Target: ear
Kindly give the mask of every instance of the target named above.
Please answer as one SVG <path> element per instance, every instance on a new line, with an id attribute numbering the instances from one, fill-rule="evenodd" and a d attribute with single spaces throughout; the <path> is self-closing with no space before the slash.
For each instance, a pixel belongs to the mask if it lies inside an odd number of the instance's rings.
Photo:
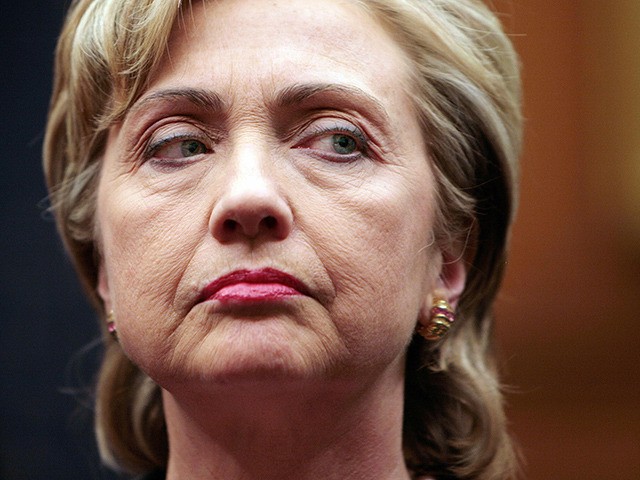
<path id="1" fill-rule="evenodd" d="M 103 260 L 101 259 L 98 271 L 97 291 L 99 295 L 102 300 L 105 307 L 105 311 L 108 312 L 112 310 L 112 306 L 109 283 L 105 265 Z"/>
<path id="2" fill-rule="evenodd" d="M 464 256 L 460 255 L 455 257 L 448 252 L 442 252 L 441 259 L 440 270 L 432 291 L 425 292 L 424 300 L 418 320 L 419 325 L 426 326 L 430 321 L 431 314 L 430 314 L 434 299 L 436 297 L 444 299 L 448 302 L 455 311 L 460 297 L 465 287 L 467 272 Z"/>
<path id="3" fill-rule="evenodd" d="M 433 304 L 434 298 L 438 297 L 447 301 L 455 312 L 460 297 L 465 287 L 467 272 L 467 268 L 464 259 L 462 255 L 455 257 L 443 251 L 441 260 L 440 271 L 433 290 L 429 292 L 425 292 L 424 302 L 420 311 L 418 322 L 420 326 L 425 327 L 431 322 L 431 311 Z"/>
<path id="4" fill-rule="evenodd" d="M 456 308 L 460 297 L 466 285 L 467 267 L 465 260 L 464 255 L 459 255 L 455 256 L 443 251 L 440 273 L 437 280 L 434 295 L 441 297 L 447 300 L 454 309 Z"/>

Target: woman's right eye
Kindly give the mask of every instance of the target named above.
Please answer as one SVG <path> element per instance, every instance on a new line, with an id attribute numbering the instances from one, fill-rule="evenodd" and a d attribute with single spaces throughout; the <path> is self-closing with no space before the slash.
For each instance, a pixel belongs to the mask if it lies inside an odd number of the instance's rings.
<path id="1" fill-rule="evenodd" d="M 211 152 L 210 151 L 205 144 L 205 143 L 199 140 L 191 138 L 185 139 L 173 139 L 160 142 L 160 145 L 151 145 L 151 153 L 153 157 L 163 159 L 178 160 L 183 158 L 187 158 Z"/>
<path id="2" fill-rule="evenodd" d="M 145 160 L 163 166 L 177 167 L 184 166 L 198 159 L 202 155 L 210 154 L 214 150 L 209 146 L 212 142 L 206 137 L 204 133 L 195 133 L 192 131 L 186 132 L 165 132 L 165 134 L 156 135 L 150 142 L 145 153 Z"/>

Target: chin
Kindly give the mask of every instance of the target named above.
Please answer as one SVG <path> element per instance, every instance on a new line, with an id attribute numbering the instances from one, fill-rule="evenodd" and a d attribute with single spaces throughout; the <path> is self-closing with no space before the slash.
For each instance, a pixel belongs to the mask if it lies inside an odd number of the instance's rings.
<path id="1" fill-rule="evenodd" d="M 244 320 L 223 324 L 211 331 L 195 345 L 190 342 L 175 347 L 172 366 L 156 364 L 156 371 L 149 373 L 160 385 L 169 390 L 176 386 L 192 387 L 196 385 L 222 387 L 248 387 L 258 385 L 263 387 L 278 388 L 287 384 L 304 383 L 309 381 L 331 376 L 330 359 L 332 354 L 309 329 L 281 319 L 262 319 L 258 321 Z"/>

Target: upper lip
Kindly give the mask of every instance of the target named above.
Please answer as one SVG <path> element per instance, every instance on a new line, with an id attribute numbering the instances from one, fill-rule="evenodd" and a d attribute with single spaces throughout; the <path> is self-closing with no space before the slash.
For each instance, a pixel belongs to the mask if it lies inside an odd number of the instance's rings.
<path id="1" fill-rule="evenodd" d="M 217 292 L 227 286 L 239 283 L 270 284 L 281 284 L 292 288 L 304 295 L 309 295 L 309 291 L 305 284 L 300 280 L 289 274 L 273 268 L 262 268 L 260 269 L 243 269 L 234 271 L 217 278 L 204 287 L 200 297 L 200 301 L 205 301 Z"/>

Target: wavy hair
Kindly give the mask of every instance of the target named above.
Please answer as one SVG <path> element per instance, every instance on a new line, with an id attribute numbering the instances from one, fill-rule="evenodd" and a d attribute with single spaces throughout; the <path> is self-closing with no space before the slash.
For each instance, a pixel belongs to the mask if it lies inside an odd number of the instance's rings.
<path id="1" fill-rule="evenodd" d="M 436 175 L 438 192 L 437 243 L 445 251 L 459 245 L 468 270 L 467 282 L 457 308 L 457 320 L 446 339 L 432 344 L 415 335 L 407 353 L 404 428 L 404 451 L 407 465 L 415 475 L 432 475 L 440 479 L 504 479 L 513 477 L 516 463 L 513 446 L 507 430 L 492 341 L 491 307 L 503 275 L 510 226 L 516 202 L 517 166 L 521 141 L 520 81 L 518 59 L 496 16 L 480 0 L 352 0 L 367 10 L 404 50 L 412 66 L 411 94 Z M 99 256 L 95 223 L 96 191 L 108 129 L 118 122 L 145 89 L 153 68 L 167 51 L 168 38 L 190 2 L 183 5 L 181 0 L 74 0 L 70 6 L 56 51 L 54 85 L 44 147 L 44 166 L 51 204 L 61 236 L 85 290 L 101 317 L 105 350 L 96 391 L 96 434 L 104 463 L 135 474 L 167 466 L 168 445 L 160 388 L 124 355 L 105 329 L 105 309 L 96 291 Z"/>

